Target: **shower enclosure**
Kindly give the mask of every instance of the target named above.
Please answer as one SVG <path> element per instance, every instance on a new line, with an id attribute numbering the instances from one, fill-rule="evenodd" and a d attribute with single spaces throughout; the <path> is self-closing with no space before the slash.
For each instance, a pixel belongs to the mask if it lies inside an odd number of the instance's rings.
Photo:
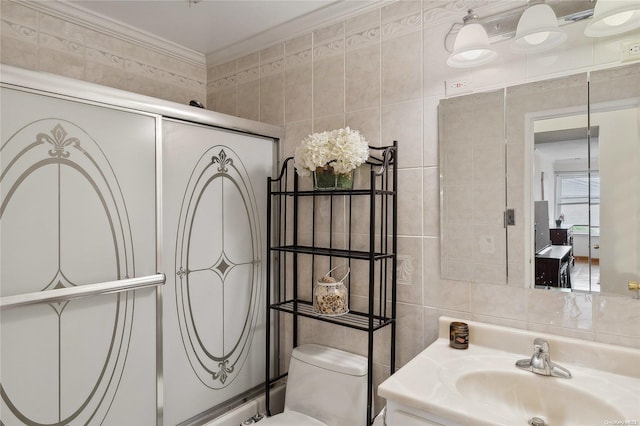
<path id="1" fill-rule="evenodd" d="M 266 327 L 261 300 L 264 292 L 266 177 L 273 174 L 279 128 L 53 76 L 3 66 L 1 95 L 0 206 L 0 390 L 1 394 L 0 421 L 5 425 L 76 424 L 151 425 L 184 423 L 244 396 L 264 382 L 263 351 Z"/>

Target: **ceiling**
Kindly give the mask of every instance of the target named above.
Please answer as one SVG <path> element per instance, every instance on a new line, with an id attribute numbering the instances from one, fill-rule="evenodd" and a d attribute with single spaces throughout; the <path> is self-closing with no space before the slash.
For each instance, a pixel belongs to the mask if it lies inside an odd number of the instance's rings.
<path id="1" fill-rule="evenodd" d="M 94 15 L 107 18 L 207 56 L 207 62 L 224 57 L 231 57 L 248 53 L 306 32 L 346 14 L 357 12 L 381 2 L 378 0 L 115 0 L 69 0 L 67 3 Z"/>
<path id="2" fill-rule="evenodd" d="M 534 136 L 535 150 L 554 160 L 569 160 L 586 159 L 590 153 L 592 158 L 598 157 L 599 153 L 598 139 L 599 135 L 599 126 L 591 126 L 591 146 L 589 151 L 587 148 L 587 127 L 536 132 Z"/>

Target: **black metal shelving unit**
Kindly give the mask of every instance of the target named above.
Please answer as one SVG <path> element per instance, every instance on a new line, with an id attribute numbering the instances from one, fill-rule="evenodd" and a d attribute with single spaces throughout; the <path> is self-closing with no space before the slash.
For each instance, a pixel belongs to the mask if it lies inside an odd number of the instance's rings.
<path id="1" fill-rule="evenodd" d="M 390 326 L 390 375 L 395 369 L 397 234 L 397 141 L 392 146 L 370 147 L 370 156 L 366 164 L 360 167 L 360 172 L 368 167 L 368 174 L 350 190 L 323 191 L 315 190 L 300 190 L 298 176 L 293 167 L 293 158 L 286 159 L 277 178 L 268 178 L 267 231 L 267 263 L 266 320 L 270 326 L 276 313 L 292 314 L 293 327 L 292 346 L 298 346 L 298 317 L 305 317 L 361 331 L 368 334 L 368 379 L 367 408 L 367 424 L 371 425 L 374 394 L 373 383 L 373 362 L 374 332 Z M 348 281 L 349 312 L 339 316 L 324 316 L 314 312 L 311 300 L 306 300 L 305 295 L 312 298 L 314 277 L 304 277 L 299 267 L 300 262 L 311 262 L 311 271 L 315 271 L 316 262 L 323 262 L 331 267 L 338 261 L 349 265 L 360 263 L 361 276 L 350 275 Z M 279 374 L 277 367 L 272 369 L 272 345 L 280 345 L 277 322 L 273 332 L 269 325 L 266 330 L 266 370 L 265 393 L 267 414 L 271 416 L 270 403 L 270 388 L 287 374 Z M 361 300 L 366 299 L 366 308 L 358 310 L 352 308 L 352 282 L 367 282 L 366 294 L 358 294 L 361 307 L 365 305 Z M 338 227 L 336 216 L 345 218 Z M 364 222 L 368 222 L 368 233 L 362 229 Z M 301 286 L 308 286 L 305 293 Z"/>

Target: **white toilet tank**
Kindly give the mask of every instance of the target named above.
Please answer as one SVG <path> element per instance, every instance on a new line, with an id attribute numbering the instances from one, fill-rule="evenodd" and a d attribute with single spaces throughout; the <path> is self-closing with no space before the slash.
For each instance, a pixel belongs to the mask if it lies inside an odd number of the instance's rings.
<path id="1" fill-rule="evenodd" d="M 308 344 L 293 349 L 289 369 L 285 400 L 285 411 L 294 411 L 305 414 L 332 426 L 360 426 L 366 424 L 367 382 L 367 358 L 362 356 L 336 349 L 314 344 Z"/>

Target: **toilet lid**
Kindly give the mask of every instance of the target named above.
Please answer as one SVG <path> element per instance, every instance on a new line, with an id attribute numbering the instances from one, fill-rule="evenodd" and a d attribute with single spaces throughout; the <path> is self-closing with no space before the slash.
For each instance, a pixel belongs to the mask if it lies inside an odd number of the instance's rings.
<path id="1" fill-rule="evenodd" d="M 285 412 L 266 418 L 258 422 L 259 426 L 327 426 L 325 423 L 303 414 L 293 411 L 285 411 Z"/>

